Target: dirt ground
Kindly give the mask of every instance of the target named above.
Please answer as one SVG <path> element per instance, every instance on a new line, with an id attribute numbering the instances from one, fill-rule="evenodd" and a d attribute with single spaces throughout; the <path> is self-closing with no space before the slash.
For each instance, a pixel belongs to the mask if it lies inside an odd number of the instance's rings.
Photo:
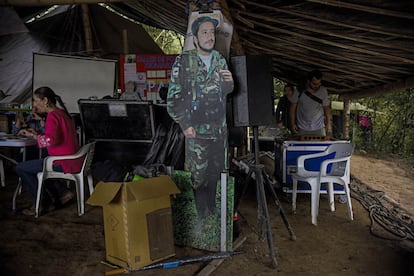
<path id="1" fill-rule="evenodd" d="M 272 200 L 268 202 L 276 257 L 278 264 L 276 268 L 272 268 L 267 239 L 259 240 L 257 232 L 257 211 L 255 198 L 251 188 L 240 206 L 241 233 L 236 242 L 245 240 L 237 250 L 238 254 L 226 259 L 211 275 L 394 275 L 414 275 L 414 242 L 411 238 L 393 236 L 377 225 L 375 230 L 369 212 L 359 200 L 370 191 L 377 198 L 387 201 L 394 214 L 410 224 L 413 232 L 414 199 L 413 168 L 397 160 L 376 158 L 354 154 L 351 163 L 351 172 L 352 176 L 354 221 L 349 221 L 346 210 L 346 204 L 336 203 L 337 212 L 329 212 L 326 195 L 322 195 L 317 227 L 311 224 L 310 211 L 310 199 L 308 194 L 299 194 L 297 212 L 294 216 L 291 211 L 289 196 L 279 191 L 278 195 L 289 222 L 297 238 L 293 242 Z M 105 251 L 102 214 L 102 208 L 87 206 L 85 216 L 77 217 L 76 202 L 37 218 L 24 216 L 19 211 L 15 213 L 11 211 L 11 201 L 17 178 L 10 170 L 6 175 L 7 186 L 1 189 L 0 198 L 0 218 L 2 234 L 0 236 L 0 270 L 2 275 L 102 275 L 113 269 L 103 262 L 105 258 Z M 198 262 L 169 269 L 154 269 L 130 273 L 132 275 L 198 275 L 208 263 Z M 198 250 L 176 247 L 176 256 L 169 261 L 208 254 Z M 29 203 L 27 196 L 23 193 L 18 199 L 18 208 L 26 207 Z"/>

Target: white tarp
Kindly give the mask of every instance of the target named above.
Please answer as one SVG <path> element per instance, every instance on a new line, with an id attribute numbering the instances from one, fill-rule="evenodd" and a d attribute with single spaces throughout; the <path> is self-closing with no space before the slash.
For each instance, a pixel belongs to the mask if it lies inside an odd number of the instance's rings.
<path id="1" fill-rule="evenodd" d="M 79 5 L 63 5 L 46 16 L 25 25 L 13 8 L 0 6 L 0 88 L 7 97 L 0 97 L 0 103 L 15 103 L 20 104 L 30 102 L 32 89 L 33 59 L 33 53 L 50 53 L 85 57 L 85 51 L 82 18 L 80 14 L 81 10 Z M 160 54 L 164 53 L 140 25 L 134 23 L 96 4 L 89 6 L 89 11 L 93 33 L 93 44 L 96 55 L 106 59 L 118 59 L 120 54 L 124 53 L 123 32 L 127 30 L 129 51 L 135 54 Z"/>
<path id="2" fill-rule="evenodd" d="M 0 99 L 0 103 L 21 102 L 22 93 L 25 99 L 30 92 L 31 88 L 33 51 L 43 52 L 48 51 L 47 45 L 35 37 L 35 35 L 29 32 L 14 10 L 8 7 L 0 7 L 0 16 L 1 20 L 0 29 L 0 88 L 7 97 Z"/>

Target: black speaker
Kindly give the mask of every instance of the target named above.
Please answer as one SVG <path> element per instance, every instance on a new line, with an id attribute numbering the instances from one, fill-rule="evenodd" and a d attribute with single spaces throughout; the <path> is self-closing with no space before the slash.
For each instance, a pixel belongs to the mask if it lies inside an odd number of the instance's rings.
<path id="1" fill-rule="evenodd" d="M 236 56 L 231 58 L 231 63 L 233 76 L 235 83 L 235 88 L 232 96 L 233 106 L 233 114 L 234 126 L 257 126 L 268 125 L 272 123 L 272 116 L 274 116 L 273 89 L 273 78 L 271 74 L 272 66 L 271 57 L 267 56 Z"/>
<path id="2" fill-rule="evenodd" d="M 228 135 L 228 143 L 229 147 L 241 147 L 244 143 L 244 137 L 246 137 L 246 128 L 244 127 L 235 127 L 234 125 L 233 110 L 233 99 L 230 95 L 227 99 L 226 115 L 227 119 Z"/>

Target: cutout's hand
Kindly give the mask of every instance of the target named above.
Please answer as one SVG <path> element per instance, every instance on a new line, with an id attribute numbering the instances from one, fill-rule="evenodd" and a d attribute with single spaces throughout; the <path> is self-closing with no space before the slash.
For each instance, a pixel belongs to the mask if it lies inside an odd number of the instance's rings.
<path id="1" fill-rule="evenodd" d="M 233 80 L 232 73 L 228 70 L 221 70 L 219 71 L 222 77 L 225 82 L 232 82 Z"/>
<path id="2" fill-rule="evenodd" d="M 190 128 L 185 129 L 183 132 L 186 138 L 194 138 L 196 137 L 196 133 L 193 127 L 188 127 Z"/>

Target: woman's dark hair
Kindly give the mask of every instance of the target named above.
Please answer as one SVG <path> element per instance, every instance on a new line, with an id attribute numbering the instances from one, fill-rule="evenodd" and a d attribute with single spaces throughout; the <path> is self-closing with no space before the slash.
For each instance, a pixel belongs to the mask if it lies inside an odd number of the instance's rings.
<path id="1" fill-rule="evenodd" d="M 168 90 L 168 86 L 165 86 L 161 87 L 159 91 L 159 95 L 161 99 L 161 100 L 166 101 L 167 99 Z"/>
<path id="2" fill-rule="evenodd" d="M 34 95 L 35 95 L 42 100 L 45 98 L 47 98 L 55 107 L 57 102 L 59 103 L 59 104 L 70 117 L 70 114 L 67 109 L 62 100 L 60 96 L 56 95 L 54 91 L 49 87 L 40 87 L 34 91 Z"/>

